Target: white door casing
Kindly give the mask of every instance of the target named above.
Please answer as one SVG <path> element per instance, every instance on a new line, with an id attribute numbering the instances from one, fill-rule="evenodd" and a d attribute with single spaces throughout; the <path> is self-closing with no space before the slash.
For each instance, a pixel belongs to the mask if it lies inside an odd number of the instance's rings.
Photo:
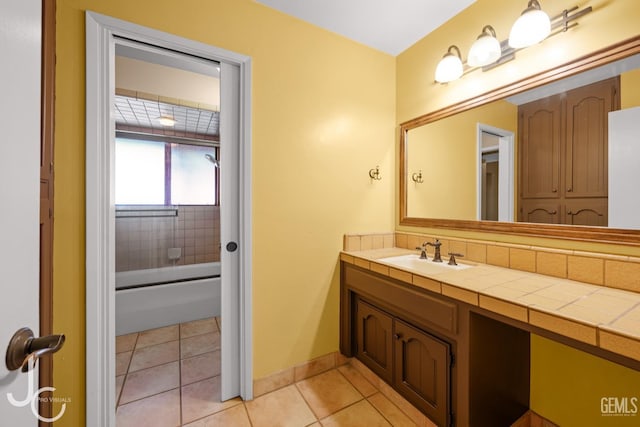
<path id="1" fill-rule="evenodd" d="M 218 62 L 221 66 L 221 141 L 236 141 L 233 145 L 221 152 L 221 220 L 223 224 L 234 216 L 236 220 L 228 230 L 222 229 L 222 302 L 223 306 L 222 363 L 222 397 L 227 398 L 239 395 L 244 399 L 252 399 L 251 306 L 251 229 L 250 89 L 251 63 L 248 57 L 169 34 L 92 12 L 86 12 L 86 204 L 86 273 L 87 321 L 86 392 L 93 399 L 87 399 L 87 425 L 115 426 L 115 261 L 115 212 L 113 179 L 114 161 L 114 126 L 110 112 L 114 96 L 116 36 Z M 224 247 L 230 241 L 238 242 L 238 251 L 226 254 Z M 240 351 L 235 356 L 231 356 L 231 351 Z M 232 86 L 226 86 L 227 77 Z"/>
<path id="2" fill-rule="evenodd" d="M 9 371 L 5 365 L 5 352 L 10 339 L 17 330 L 23 327 L 30 327 L 37 336 L 39 328 L 39 216 L 41 81 L 41 0 L 25 0 L 21 1 L 1 2 L 0 7 L 0 55 L 3 64 L 0 68 L 0 123 L 2 130 L 2 140 L 0 144 L 0 196 L 3 206 L 0 210 L 0 224 L 3 242 L 0 246 L 0 271 L 2 275 L 0 306 L 0 401 L 0 422 L 4 425 L 27 427 L 37 425 L 38 421 L 29 404 L 18 408 L 9 402 L 7 394 L 11 393 L 16 400 L 24 400 L 27 396 L 29 375 L 22 373 L 18 370 Z M 30 384 L 37 389 L 37 371 Z"/>

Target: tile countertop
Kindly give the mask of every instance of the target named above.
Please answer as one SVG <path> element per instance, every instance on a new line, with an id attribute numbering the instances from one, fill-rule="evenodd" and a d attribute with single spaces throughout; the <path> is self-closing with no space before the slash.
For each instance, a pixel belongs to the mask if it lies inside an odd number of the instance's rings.
<path id="1" fill-rule="evenodd" d="M 378 259 L 415 253 L 419 252 L 397 248 L 387 248 L 361 251 L 343 251 L 339 257 L 343 261 L 485 309 L 622 355 L 640 361 L 640 293 L 621 290 L 538 274 L 472 262 L 473 268 L 427 274 L 409 268 L 394 266 Z"/>

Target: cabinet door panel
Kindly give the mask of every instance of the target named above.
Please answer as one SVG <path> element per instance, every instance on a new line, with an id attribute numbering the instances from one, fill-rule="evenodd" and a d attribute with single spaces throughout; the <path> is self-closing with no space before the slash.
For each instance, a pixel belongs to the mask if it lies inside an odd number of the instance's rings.
<path id="1" fill-rule="evenodd" d="M 557 95 L 520 106 L 519 111 L 521 151 L 520 157 L 521 167 L 520 179 L 521 187 L 521 198 L 552 198 L 559 197 L 560 181 L 561 127 L 561 100 Z"/>
<path id="2" fill-rule="evenodd" d="M 520 215 L 519 220 L 524 222 L 539 223 L 547 223 L 556 224 L 560 223 L 561 214 L 560 211 L 560 205 L 558 200 L 532 199 L 521 200 Z"/>
<path id="3" fill-rule="evenodd" d="M 414 405 L 420 409 L 439 425 L 448 425 L 449 412 L 450 354 L 450 349 L 448 344 L 399 320 L 394 320 L 395 354 L 395 385 L 398 391 Z"/>
<path id="4" fill-rule="evenodd" d="M 356 329 L 357 345 L 357 350 L 356 354 L 359 359 L 379 376 L 389 383 L 392 381 L 392 365 L 393 361 L 392 346 L 392 319 L 389 315 L 358 299 L 357 304 L 357 325 Z"/>
<path id="5" fill-rule="evenodd" d="M 590 199 L 568 199 L 566 202 L 566 216 L 565 223 L 573 225 L 600 226 L 608 226 L 608 198 L 592 198 Z"/>
<path id="6" fill-rule="evenodd" d="M 567 114 L 566 138 L 565 197 L 606 197 L 608 193 L 608 113 L 613 110 L 619 109 L 617 96 L 619 83 L 617 77 L 567 92 L 566 102 Z"/>

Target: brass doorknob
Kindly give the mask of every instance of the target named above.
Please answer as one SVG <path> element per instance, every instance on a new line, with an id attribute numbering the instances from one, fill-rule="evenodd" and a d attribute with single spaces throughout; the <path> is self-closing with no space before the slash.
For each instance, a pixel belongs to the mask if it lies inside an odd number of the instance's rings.
<path id="1" fill-rule="evenodd" d="M 8 369 L 13 371 L 22 367 L 22 372 L 27 372 L 29 368 L 28 360 L 32 358 L 36 359 L 48 354 L 56 353 L 63 345 L 65 341 L 65 337 L 63 334 L 59 335 L 52 335 L 35 339 L 33 331 L 29 328 L 25 327 L 18 330 L 13 336 L 7 348 L 5 363 Z"/>

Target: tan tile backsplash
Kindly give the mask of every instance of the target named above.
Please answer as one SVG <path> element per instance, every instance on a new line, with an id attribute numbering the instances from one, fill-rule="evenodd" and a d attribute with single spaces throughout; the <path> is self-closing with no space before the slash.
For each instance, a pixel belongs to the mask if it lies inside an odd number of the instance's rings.
<path id="1" fill-rule="evenodd" d="M 476 240 L 454 239 L 440 239 L 442 246 L 441 251 L 444 260 L 448 252 L 458 252 L 464 254 L 463 262 L 467 260 L 502 267 L 525 271 L 592 284 L 633 291 L 640 292 L 640 258 L 635 258 L 605 254 L 518 245 Z M 394 239 L 396 248 L 414 249 L 426 241 L 433 241 L 439 236 L 397 232 Z M 359 243 L 362 235 L 347 235 L 345 239 L 345 250 L 361 250 L 348 248 L 347 243 L 355 239 Z M 429 256 L 433 255 L 433 248 L 428 248 Z M 373 234 L 378 235 L 388 236 L 390 234 Z M 389 247 L 387 243 L 384 247 Z"/>
<path id="2" fill-rule="evenodd" d="M 553 253 L 540 251 L 536 251 L 536 272 L 542 274 L 563 278 L 567 278 L 567 255 L 558 253 Z"/>
<path id="3" fill-rule="evenodd" d="M 605 286 L 609 286 L 636 292 L 640 292 L 640 263 L 611 260 L 605 260 Z M 610 284 L 616 284 L 614 286 Z"/>
<path id="4" fill-rule="evenodd" d="M 604 285 L 604 260 L 592 257 L 569 255 L 568 258 L 568 278 L 572 280 L 580 281 L 600 285 Z"/>
<path id="5" fill-rule="evenodd" d="M 395 245 L 395 233 L 374 233 L 372 234 L 348 234 L 344 236 L 343 243 L 343 249 L 347 251 L 355 251 L 376 249 L 391 248 Z"/>
<path id="6" fill-rule="evenodd" d="M 510 262 L 509 267 L 514 269 L 532 272 L 536 272 L 536 252 L 532 250 L 527 249 L 513 248 L 509 248 L 509 256 Z"/>
<path id="7" fill-rule="evenodd" d="M 509 248 L 504 246 L 487 245 L 487 264 L 509 268 Z"/>
<path id="8" fill-rule="evenodd" d="M 154 207 L 117 206 L 125 213 L 134 209 L 141 213 L 135 216 L 116 216 L 116 272 L 163 267 L 174 265 L 168 254 L 169 248 L 181 248 L 181 254 L 175 265 L 180 265 L 220 261 L 220 213 L 219 206 L 187 206 L 181 205 L 175 207 L 178 216 L 152 216 L 144 215 L 143 209 L 149 209 Z M 156 212 L 167 209 L 163 206 L 159 206 Z"/>
<path id="9" fill-rule="evenodd" d="M 467 242 L 467 251 L 466 256 L 468 260 L 481 263 L 487 263 L 487 245 L 477 243 Z"/>

